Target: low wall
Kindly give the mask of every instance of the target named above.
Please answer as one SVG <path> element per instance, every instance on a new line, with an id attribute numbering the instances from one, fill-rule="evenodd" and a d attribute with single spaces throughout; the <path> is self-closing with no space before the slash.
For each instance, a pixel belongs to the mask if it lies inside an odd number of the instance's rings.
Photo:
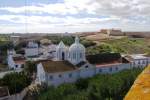
<path id="1" fill-rule="evenodd" d="M 10 96 L 9 100 L 23 100 L 23 98 L 24 98 L 26 94 L 28 89 L 26 87 L 24 90 L 17 94 L 13 95 Z"/>
<path id="2" fill-rule="evenodd" d="M 23 99 L 27 93 L 28 89 L 29 88 L 26 88 L 19 93 L 12 95 L 0 98 L 0 100 L 23 100 Z"/>

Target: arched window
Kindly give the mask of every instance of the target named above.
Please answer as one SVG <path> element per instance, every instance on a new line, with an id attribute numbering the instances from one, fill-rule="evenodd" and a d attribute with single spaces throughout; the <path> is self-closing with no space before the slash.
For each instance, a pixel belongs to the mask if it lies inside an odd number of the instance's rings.
<path id="1" fill-rule="evenodd" d="M 69 76 L 70 79 L 72 77 L 72 73 L 70 73 Z"/>
<path id="2" fill-rule="evenodd" d="M 62 60 L 66 59 L 65 58 L 65 54 L 66 53 L 62 52 Z"/>
<path id="3" fill-rule="evenodd" d="M 74 52 L 73 54 L 73 59 L 77 58 L 76 57 L 76 54 Z"/>
<path id="4" fill-rule="evenodd" d="M 80 58 L 82 58 L 82 53 L 80 53 Z"/>

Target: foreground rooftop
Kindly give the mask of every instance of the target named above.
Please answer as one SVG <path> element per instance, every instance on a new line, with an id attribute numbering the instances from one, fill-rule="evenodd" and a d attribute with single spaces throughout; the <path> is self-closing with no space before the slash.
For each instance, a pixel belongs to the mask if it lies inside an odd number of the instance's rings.
<path id="1" fill-rule="evenodd" d="M 76 67 L 72 64 L 67 61 L 57 61 L 45 60 L 47 61 L 42 61 L 43 69 L 44 67 L 45 72 L 50 73 L 61 72 L 72 71 L 76 69 Z"/>
<path id="2" fill-rule="evenodd" d="M 127 94 L 124 99 L 125 100 L 150 100 L 150 65 L 147 67 L 146 67 L 144 71 L 140 74 L 136 80 Z"/>

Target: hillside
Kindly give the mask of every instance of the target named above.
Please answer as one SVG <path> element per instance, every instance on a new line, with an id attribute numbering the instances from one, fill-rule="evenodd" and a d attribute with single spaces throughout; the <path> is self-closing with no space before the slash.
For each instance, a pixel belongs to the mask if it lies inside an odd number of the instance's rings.
<path id="1" fill-rule="evenodd" d="M 117 39 L 109 39 L 101 41 L 97 41 L 97 45 L 93 47 L 87 48 L 88 53 L 92 53 L 92 55 L 95 51 L 95 53 L 99 53 L 103 51 L 115 52 L 120 53 L 130 54 L 143 53 L 150 53 L 150 39 L 142 38 L 131 38 L 123 37 L 125 38 Z"/>
<path id="2" fill-rule="evenodd" d="M 140 38 L 123 38 L 121 39 L 111 40 L 104 42 L 110 45 L 115 49 L 116 49 L 116 51 L 123 53 L 131 54 L 134 53 L 149 53 L 150 51 L 150 39 Z"/>

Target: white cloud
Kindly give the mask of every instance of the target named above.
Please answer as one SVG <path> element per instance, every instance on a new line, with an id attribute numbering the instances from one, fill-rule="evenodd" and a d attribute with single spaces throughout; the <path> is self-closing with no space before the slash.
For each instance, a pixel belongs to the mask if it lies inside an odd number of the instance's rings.
<path id="1" fill-rule="evenodd" d="M 110 21 L 115 21 L 120 19 L 115 17 L 105 18 L 93 18 L 87 17 L 83 18 L 79 18 L 67 16 L 62 18 L 61 17 L 47 16 L 32 16 L 16 15 L 1 15 L 0 18 L 0 20 L 9 21 L 11 23 L 18 24 L 17 28 L 16 25 L 10 24 L 12 25 L 8 26 L 7 25 L 9 24 L 5 24 L 2 26 L 6 26 L 8 27 L 4 27 L 3 29 L 3 33 L 5 28 L 6 30 L 4 31 L 8 31 L 8 28 L 13 26 L 13 30 L 16 26 L 18 32 L 18 28 L 21 27 L 20 29 L 22 29 L 22 25 L 24 27 L 26 26 L 28 30 L 23 30 L 26 31 L 35 32 L 39 32 L 39 30 L 40 28 L 42 32 L 43 31 L 50 32 L 49 28 L 53 28 L 58 31 L 60 31 L 57 29 L 61 29 L 61 31 L 64 27 L 68 29 L 68 31 L 72 32 L 72 28 L 74 30 L 73 28 L 78 29 L 75 31 L 80 31 L 84 29 L 85 29 L 85 27 L 91 27 L 89 26 L 95 27 L 94 26 L 96 27 L 101 25 L 99 24 L 108 23 Z M 9 30 L 13 31 L 11 27 Z M 47 30 L 45 29 L 46 27 L 47 29 Z M 87 28 L 90 29 L 91 29 L 91 28 Z M 93 30 L 94 29 L 96 28 L 93 28 Z M 83 29 L 81 29 L 82 27 Z M 61 32 L 63 32 L 62 30 Z M 33 30 L 34 29 L 36 30 Z"/>
<path id="2" fill-rule="evenodd" d="M 0 20 L 3 20 L 11 22 L 12 24 L 15 23 L 23 24 L 28 23 L 28 30 L 32 32 L 35 31 L 37 32 L 43 30 L 41 31 L 45 31 L 47 30 L 49 32 L 53 30 L 66 31 L 67 28 L 69 32 L 70 31 L 78 31 L 99 30 L 99 28 L 112 27 L 118 27 L 127 30 L 149 30 L 148 25 L 150 28 L 150 1 L 148 0 L 64 0 L 64 3 L 46 4 L 42 4 L 29 6 L 25 7 L 26 6 L 20 7 L 1 7 L 0 10 L 8 11 L 12 13 L 14 13 L 14 15 L 2 15 L 0 16 Z M 20 15 L 23 13 L 27 13 L 28 16 Z M 49 16 L 45 16 L 44 13 L 46 13 L 50 14 Z M 75 17 L 69 16 L 67 15 L 69 14 L 73 14 L 74 16 Z M 77 18 L 76 15 L 77 15 L 82 17 L 81 18 Z M 32 14 L 41 14 L 37 16 Z M 63 15 L 66 17 L 61 17 L 61 15 Z M 96 17 L 90 17 L 90 15 L 94 16 Z M 59 16 L 53 16 L 57 14 Z M 82 15 L 87 15 L 83 17 Z M 102 17 L 100 16 L 105 16 L 107 17 Z M 15 27 L 12 28 L 15 29 Z M 11 27 L 10 30 L 12 30 Z"/>

